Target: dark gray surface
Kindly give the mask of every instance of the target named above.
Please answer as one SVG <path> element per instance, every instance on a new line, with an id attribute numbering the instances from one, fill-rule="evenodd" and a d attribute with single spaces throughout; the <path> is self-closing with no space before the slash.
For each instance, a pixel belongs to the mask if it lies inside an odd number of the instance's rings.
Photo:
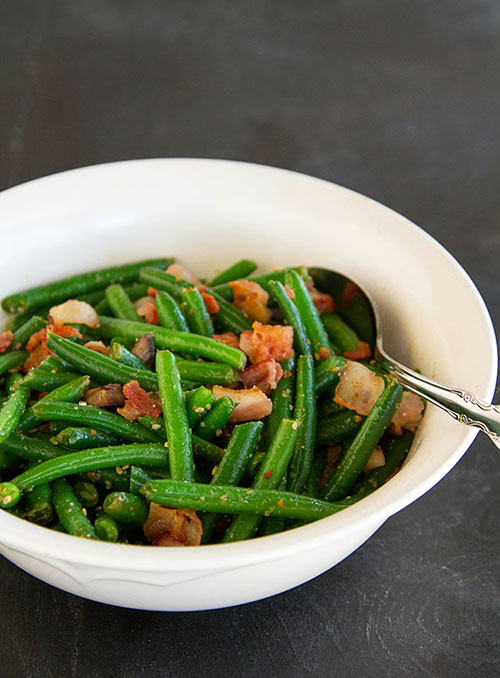
<path id="1" fill-rule="evenodd" d="M 284 166 L 338 182 L 376 198 L 416 221 L 451 251 L 475 280 L 489 307 L 496 326 L 500 327 L 499 229 L 500 147 L 500 6 L 497 0 L 281 2 L 121 0 L 53 1 L 1 2 L 0 39 L 0 188 L 71 167 L 105 161 L 148 156 L 197 156 L 234 158 Z M 364 546 L 343 563 L 317 579 L 281 596 L 243 607 L 204 613 L 166 614 L 121 610 L 78 599 L 41 584 L 3 559 L 0 563 L 0 608 L 3 618 L 0 646 L 1 674 L 8 677 L 193 676 L 496 676 L 500 674 L 500 546 L 499 453 L 486 439 L 478 439 L 458 466 L 431 492 L 391 520 Z"/>

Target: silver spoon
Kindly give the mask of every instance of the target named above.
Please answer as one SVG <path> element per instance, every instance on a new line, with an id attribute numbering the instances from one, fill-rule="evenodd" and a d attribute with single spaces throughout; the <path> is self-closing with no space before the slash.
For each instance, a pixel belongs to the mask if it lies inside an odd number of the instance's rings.
<path id="1" fill-rule="evenodd" d="M 359 284 L 339 273 L 324 268 L 310 268 L 310 272 L 318 289 L 332 295 L 336 303 L 339 315 L 356 330 L 361 339 L 365 340 L 375 349 L 374 354 L 377 366 L 395 379 L 405 387 L 427 401 L 441 408 L 459 422 L 478 428 L 488 436 L 500 450 L 500 405 L 494 405 L 483 401 L 467 390 L 444 386 L 412 370 L 391 358 L 384 350 L 382 327 L 380 316 L 376 303 Z M 351 299 L 350 303 L 346 304 L 346 299 Z"/>

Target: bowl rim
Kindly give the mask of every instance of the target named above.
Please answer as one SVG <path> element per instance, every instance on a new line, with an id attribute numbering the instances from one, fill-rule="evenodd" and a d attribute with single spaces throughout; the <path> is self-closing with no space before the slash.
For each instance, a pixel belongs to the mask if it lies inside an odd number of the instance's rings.
<path id="1" fill-rule="evenodd" d="M 453 453 L 418 484 L 403 494 L 395 492 L 389 482 L 361 501 L 338 513 L 298 528 L 277 534 L 229 544 L 204 545 L 195 549 L 171 548 L 166 554 L 164 550 L 131 545 L 85 540 L 44 528 L 2 511 L 0 515 L 2 530 L 0 541 L 10 550 L 25 553 L 36 554 L 58 560 L 138 571 L 207 570 L 235 568 L 287 556 L 302 551 L 323 546 L 329 542 L 347 537 L 356 529 L 371 533 L 387 519 L 420 497 L 441 480 L 461 458 L 476 437 L 478 430 L 464 427 L 462 440 Z M 481 390 L 490 401 L 494 394 L 497 376 L 497 343 L 492 321 L 484 301 L 469 275 L 448 250 L 427 232 L 393 209 L 361 193 L 327 180 L 296 171 L 257 163 L 211 158 L 168 158 L 157 157 L 100 163 L 58 172 L 27 181 L 0 192 L 0 204 L 6 198 L 34 185 L 39 186 L 67 175 L 85 175 L 124 165 L 141 167 L 167 163 L 209 167 L 213 165 L 243 166 L 257 172 L 288 174 L 306 181 L 322 183 L 348 193 L 354 198 L 369 201 L 396 215 L 404 227 L 429 240 L 458 272 L 475 297 L 484 325 L 485 342 L 488 346 L 491 371 Z M 120 553 L 127 557 L 118 558 Z"/>

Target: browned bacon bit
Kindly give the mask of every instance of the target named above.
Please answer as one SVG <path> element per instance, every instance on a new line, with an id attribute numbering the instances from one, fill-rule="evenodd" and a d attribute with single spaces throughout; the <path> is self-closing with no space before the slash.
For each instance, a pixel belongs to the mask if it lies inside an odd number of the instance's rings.
<path id="1" fill-rule="evenodd" d="M 143 415 L 136 409 L 131 405 L 129 400 L 125 400 L 123 407 L 117 409 L 117 413 L 126 419 L 130 421 L 134 421 Z"/>
<path id="2" fill-rule="evenodd" d="M 0 353 L 4 352 L 11 344 L 13 340 L 14 336 L 12 332 L 10 331 L 4 331 L 0 336 Z"/>
<path id="3" fill-rule="evenodd" d="M 371 357 L 371 349 L 368 343 L 360 340 L 358 346 L 354 349 L 343 354 L 347 358 L 351 360 L 360 360 Z"/>
<path id="4" fill-rule="evenodd" d="M 109 355 L 109 347 L 105 345 L 102 341 L 90 340 L 92 341 L 87 341 L 84 345 L 84 347 L 104 355 Z"/>
<path id="5" fill-rule="evenodd" d="M 134 303 L 135 308 L 138 315 L 142 316 L 148 324 L 152 324 L 159 325 L 159 320 L 154 300 L 150 296 L 146 296 L 141 298 Z"/>
<path id="6" fill-rule="evenodd" d="M 155 346 L 153 338 L 151 334 L 145 334 L 137 339 L 133 348 L 132 353 L 141 360 L 147 364 L 152 364 L 155 357 Z"/>
<path id="7" fill-rule="evenodd" d="M 26 373 L 31 369 L 37 367 L 44 362 L 51 352 L 44 343 L 41 343 L 31 351 L 29 356 L 23 365 L 23 369 Z"/>
<path id="8" fill-rule="evenodd" d="M 219 312 L 220 308 L 218 304 L 213 295 L 202 291 L 202 297 L 206 307 L 209 314 L 215 314 Z"/>
<path id="9" fill-rule="evenodd" d="M 399 405 L 392 420 L 390 430 L 397 435 L 401 434 L 403 428 L 410 430 L 414 432 L 421 420 L 424 408 L 424 403 L 418 395 L 404 390 L 400 405 Z"/>
<path id="10" fill-rule="evenodd" d="M 158 291 L 157 289 L 150 286 L 148 286 L 147 291 L 148 296 L 152 297 L 154 299 L 156 296 Z"/>
<path id="11" fill-rule="evenodd" d="M 76 327 L 62 325 L 60 326 L 48 325 L 48 327 L 44 328 L 33 334 L 27 342 L 26 349 L 28 352 L 32 352 L 40 344 L 46 347 L 47 335 L 47 329 L 58 335 L 65 338 L 75 337 L 82 338 L 82 335 Z M 50 354 L 50 352 L 46 355 Z"/>
<path id="12" fill-rule="evenodd" d="M 121 385 L 116 383 L 112 383 L 94 388 L 87 391 L 84 397 L 85 402 L 89 405 L 97 407 L 114 407 L 121 406 L 125 403 L 125 399 Z"/>
<path id="13" fill-rule="evenodd" d="M 306 282 L 306 286 L 315 305 L 319 313 L 330 312 L 335 311 L 336 307 L 335 303 L 331 295 L 321 292 L 314 286 L 314 282 L 311 278 Z"/>
<path id="14" fill-rule="evenodd" d="M 283 371 L 281 365 L 273 359 L 271 359 L 249 366 L 240 372 L 240 378 L 246 389 L 257 385 L 267 396 L 275 389 L 283 375 Z"/>
<path id="15" fill-rule="evenodd" d="M 272 474 L 272 470 L 268 470 L 263 474 L 263 478 L 268 479 L 270 478 Z"/>
<path id="16" fill-rule="evenodd" d="M 243 389 L 237 390 L 215 385 L 213 388 L 213 395 L 217 400 L 225 396 L 233 400 L 237 405 L 233 412 L 229 421 L 232 422 L 247 421 L 253 419 L 260 419 L 270 414 L 272 410 L 272 402 L 259 388 Z"/>
<path id="17" fill-rule="evenodd" d="M 233 332 L 226 332 L 221 334 L 215 334 L 211 337 L 215 340 L 235 348 L 239 348 L 239 339 L 237 335 Z"/>
<path id="18" fill-rule="evenodd" d="M 76 337 L 80 339 L 82 338 L 82 335 L 78 329 L 72 326 L 61 325 L 59 326 L 49 325 L 48 329 L 54 333 L 64 338 Z"/>
<path id="19" fill-rule="evenodd" d="M 316 356 L 318 360 L 325 360 L 329 358 L 330 354 L 330 350 L 327 346 L 322 346 L 319 351 L 320 352 L 316 355 L 315 353 L 315 358 Z"/>
<path id="20" fill-rule="evenodd" d="M 43 328 L 31 335 L 26 345 L 26 350 L 31 353 L 35 348 L 41 344 L 46 346 L 46 339 L 47 329 Z"/>
<path id="21" fill-rule="evenodd" d="M 201 522 L 194 510 L 190 509 L 178 509 L 166 507 L 152 502 L 150 505 L 149 515 L 143 525 L 143 529 L 146 539 L 154 545 L 167 547 L 172 546 L 191 546 L 200 544 L 203 531 Z"/>
<path id="22" fill-rule="evenodd" d="M 227 283 L 233 290 L 233 305 L 252 319 L 263 323 L 267 323 L 273 314 L 267 306 L 269 295 L 259 284 L 248 280 L 240 280 Z"/>
<path id="23" fill-rule="evenodd" d="M 171 264 L 165 271 L 170 274 L 175 276 L 179 280 L 184 280 L 190 282 L 197 287 L 203 287 L 202 283 L 191 274 L 188 269 L 179 264 Z"/>
<path id="24" fill-rule="evenodd" d="M 293 344 L 293 329 L 291 326 L 271 325 L 265 325 L 255 320 L 252 326 L 254 330 L 247 330 L 242 333 L 240 337 L 240 347 L 248 356 L 251 362 L 255 364 L 266 360 L 273 359 L 279 362 L 291 358 L 294 354 L 292 346 Z"/>
<path id="25" fill-rule="evenodd" d="M 135 379 L 123 385 L 123 392 L 129 404 L 141 415 L 149 415 L 156 418 L 162 413 L 161 405 L 149 394 L 143 389 Z M 118 410 L 121 415 L 123 413 Z"/>
<path id="26" fill-rule="evenodd" d="M 55 306 L 50 309 L 48 318 L 50 323 L 55 326 L 60 326 L 69 323 L 78 323 L 87 325 L 93 328 L 98 328 L 100 324 L 98 316 L 94 308 L 86 302 L 70 299 L 62 304 Z"/>

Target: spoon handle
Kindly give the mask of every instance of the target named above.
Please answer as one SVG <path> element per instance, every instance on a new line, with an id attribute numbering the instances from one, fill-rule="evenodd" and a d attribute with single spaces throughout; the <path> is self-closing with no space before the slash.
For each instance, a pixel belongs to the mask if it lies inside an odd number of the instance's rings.
<path id="1" fill-rule="evenodd" d="M 378 364 L 405 387 L 445 411 L 459 422 L 478 428 L 488 436 L 500 450 L 500 406 L 487 403 L 468 391 L 461 389 L 447 387 L 439 384 L 415 372 L 382 354 Z"/>

